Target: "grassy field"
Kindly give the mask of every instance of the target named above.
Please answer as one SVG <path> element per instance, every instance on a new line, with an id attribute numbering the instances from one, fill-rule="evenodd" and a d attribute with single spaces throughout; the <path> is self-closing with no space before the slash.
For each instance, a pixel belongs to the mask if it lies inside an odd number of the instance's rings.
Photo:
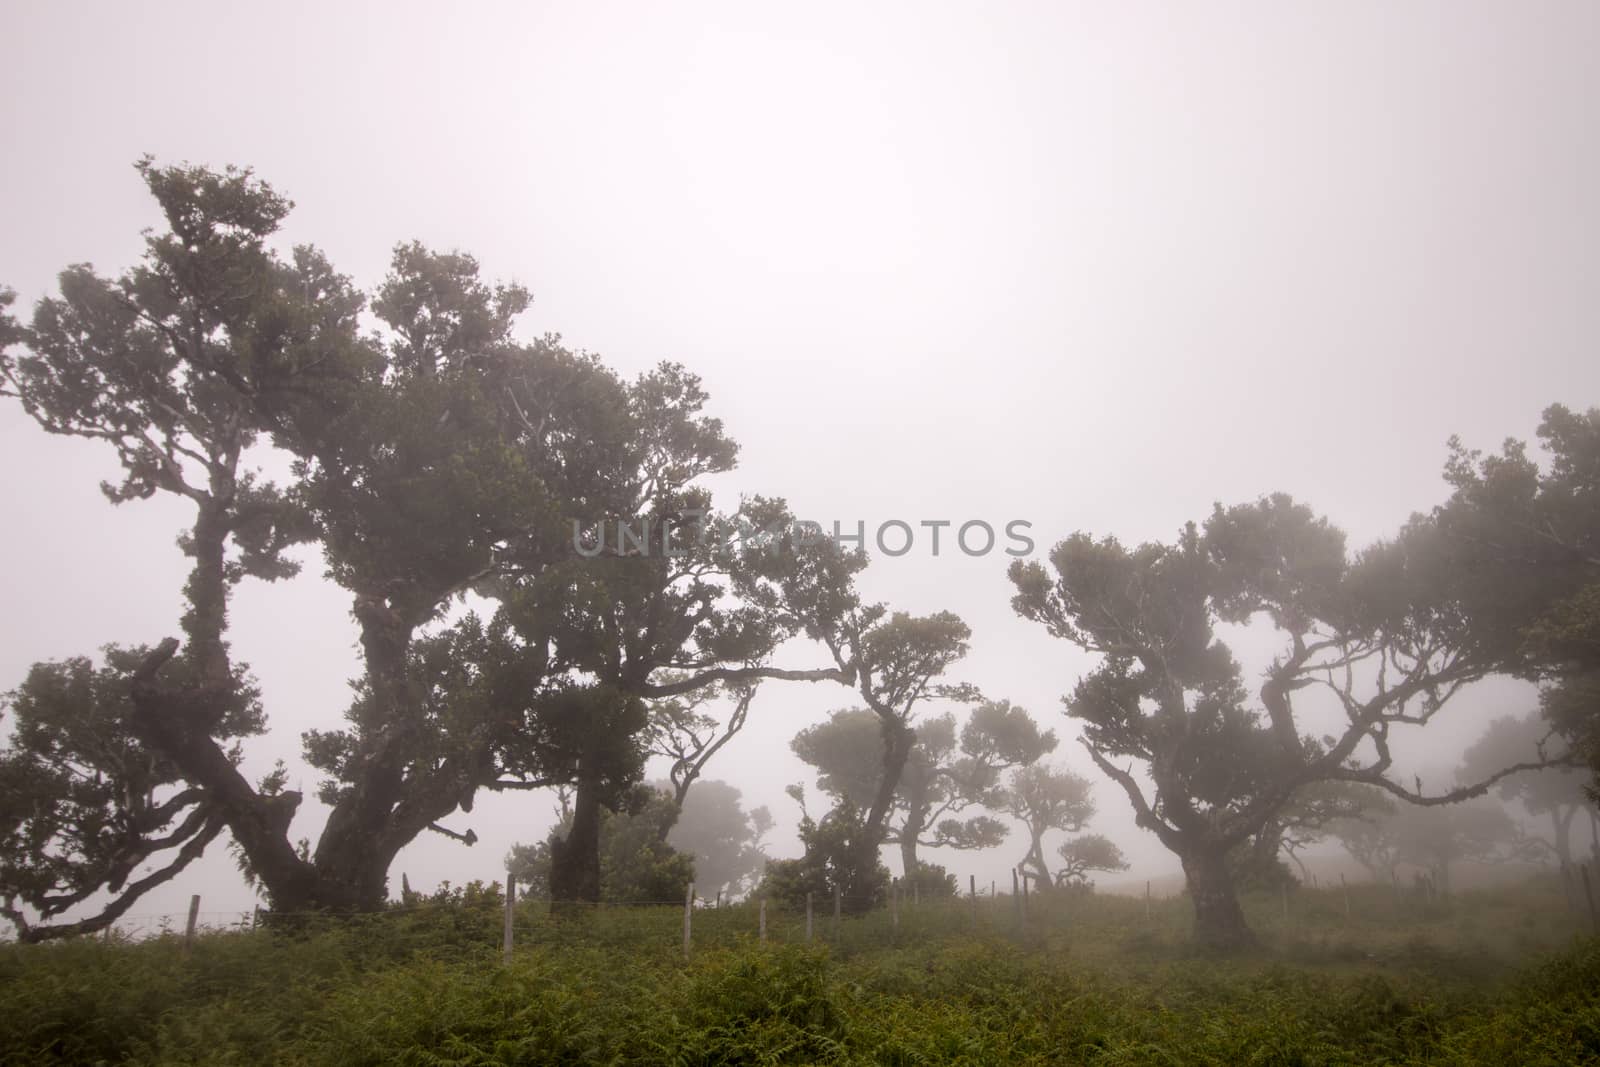
<path id="1" fill-rule="evenodd" d="M 1034 903 L 1025 925 L 1008 899 L 947 903 L 845 920 L 835 942 L 831 915 L 817 914 L 815 944 L 804 943 L 804 916 L 769 909 L 768 943 L 759 943 L 753 905 L 695 912 L 692 958 L 682 958 L 682 908 L 606 907 L 576 919 L 552 921 L 535 904 L 520 907 L 513 963 L 500 962 L 501 913 L 492 895 L 460 894 L 404 912 L 336 926 L 206 935 L 187 953 L 177 937 L 127 943 L 99 940 L 0 949 L 0 1063 L 501 1064 L 607 1063 L 1537 1064 L 1600 1062 L 1600 950 L 1554 881 L 1430 900 L 1384 887 L 1351 887 L 1349 919 L 1339 889 L 1293 893 L 1286 921 L 1278 896 L 1246 901 L 1261 948 L 1223 959 L 1189 949 L 1187 902 L 1107 896 Z"/>

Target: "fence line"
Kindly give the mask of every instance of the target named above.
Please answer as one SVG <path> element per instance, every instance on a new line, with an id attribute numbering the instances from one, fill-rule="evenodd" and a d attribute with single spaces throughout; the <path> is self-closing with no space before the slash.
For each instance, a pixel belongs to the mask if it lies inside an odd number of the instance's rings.
<path id="1" fill-rule="evenodd" d="M 683 908 L 683 952 L 687 958 L 699 934 L 710 939 L 753 935 L 758 942 L 816 940 L 814 894 L 806 893 L 803 909 L 776 906 L 778 902 L 755 894 L 735 905 L 718 891 L 714 899 L 697 897 L 691 882 L 682 900 L 640 899 L 617 901 L 555 903 L 517 896 L 514 878 L 508 875 L 504 888 L 492 883 L 475 899 L 415 898 L 369 913 L 337 915 L 324 911 L 273 912 L 256 907 L 250 910 L 202 911 L 200 895 L 194 895 L 185 913 L 141 913 L 122 916 L 103 931 L 104 937 L 128 940 L 178 936 L 186 954 L 200 934 L 245 931 L 286 922 L 376 923 L 416 916 L 448 914 L 502 916 L 500 939 L 505 959 L 511 959 L 519 932 L 534 941 L 568 936 L 556 916 L 563 912 L 599 914 L 632 910 Z M 1372 910 L 1374 891 L 1404 907 L 1430 907 L 1446 897 L 1433 880 L 1419 878 L 1409 887 L 1398 881 L 1351 885 L 1341 874 L 1338 886 L 1296 888 L 1292 908 L 1289 885 L 1281 886 L 1277 921 L 1286 930 L 1312 918 L 1341 918 L 1346 927 L 1366 919 L 1392 918 L 1392 906 L 1384 906 L 1381 916 Z M 969 876 L 968 893 L 932 900 L 933 909 L 949 917 L 965 912 L 963 926 L 1027 932 L 1030 918 L 1029 879 L 1013 869 L 1013 891 L 1008 900 L 991 884 L 989 895 L 979 894 L 975 875 Z M 908 895 L 902 879 L 893 879 L 883 894 L 845 896 L 838 888 L 833 891 L 834 919 L 828 941 L 845 943 L 845 904 L 852 918 L 883 911 L 892 937 L 926 928 L 917 918 L 928 913 L 914 882 Z M 1560 890 L 1570 919 L 1600 933 L 1599 878 L 1590 874 L 1591 861 L 1560 869 Z M 1174 895 L 1156 899 L 1148 881 L 1143 898 L 1143 923 L 1171 925 Z M 1137 899 L 1122 894 L 1082 892 L 1060 887 L 1038 897 L 1060 903 L 1086 897 L 1124 900 L 1130 909 L 1138 909 Z"/>

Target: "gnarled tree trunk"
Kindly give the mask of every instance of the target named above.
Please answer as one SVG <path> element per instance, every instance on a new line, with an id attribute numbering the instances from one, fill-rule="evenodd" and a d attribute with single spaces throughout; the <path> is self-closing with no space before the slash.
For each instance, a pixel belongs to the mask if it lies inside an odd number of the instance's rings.
<path id="1" fill-rule="evenodd" d="M 904 823 L 898 833 L 898 838 L 904 875 L 908 878 L 914 877 L 919 861 L 918 855 L 919 839 L 925 827 L 926 810 L 925 791 L 925 787 L 914 791 L 906 800 L 907 811 Z"/>
<path id="2" fill-rule="evenodd" d="M 581 772 L 575 791 L 571 827 L 565 839 L 551 839 L 551 863 L 550 886 L 552 901 L 557 904 L 596 903 L 600 900 L 600 828 L 601 814 L 600 785 L 591 774 Z M 556 909 L 571 912 L 577 909 Z"/>
<path id="3" fill-rule="evenodd" d="M 884 769 L 874 801 L 858 831 L 858 839 L 851 842 L 847 861 L 852 868 L 845 877 L 845 882 L 856 887 L 868 886 L 879 859 L 879 851 L 888 834 L 888 819 L 894 797 L 916 738 L 914 731 L 897 720 L 883 719 L 885 742 Z M 858 891 L 855 895 L 847 893 L 841 907 L 845 912 L 862 913 L 870 909 L 873 903 L 869 895 Z M 915 862 L 915 845 L 911 854 Z"/>
<path id="4" fill-rule="evenodd" d="M 1195 940 L 1204 947 L 1224 950 L 1232 950 L 1252 945 L 1255 939 L 1247 925 L 1238 901 L 1232 877 L 1227 865 L 1227 849 L 1211 845 L 1194 848 L 1179 855 L 1195 910 Z"/>
<path id="5" fill-rule="evenodd" d="M 914 877 L 919 862 L 917 842 L 915 836 L 903 836 L 900 842 L 901 861 L 905 878 L 909 879 Z"/>
<path id="6" fill-rule="evenodd" d="M 1021 868 L 1023 877 L 1033 880 L 1033 889 L 1045 893 L 1054 887 L 1053 878 L 1045 860 L 1042 843 L 1043 831 L 1036 832 L 1030 827 L 1031 841 L 1029 851 L 1025 856 Z"/>

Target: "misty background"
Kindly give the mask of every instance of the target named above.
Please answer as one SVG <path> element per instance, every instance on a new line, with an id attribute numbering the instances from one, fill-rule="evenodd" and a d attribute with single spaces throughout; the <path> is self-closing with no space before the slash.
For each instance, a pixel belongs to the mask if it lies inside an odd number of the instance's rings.
<path id="1" fill-rule="evenodd" d="M 247 165 L 298 202 L 277 243 L 313 242 L 365 289 L 378 283 L 399 240 L 473 253 L 488 277 L 523 282 L 536 297 L 522 333 L 556 332 L 628 376 L 670 358 L 700 374 L 741 453 L 740 469 L 711 482 L 724 504 L 747 492 L 787 497 L 798 516 L 818 522 L 1029 521 L 1037 555 L 1074 530 L 1159 541 L 1224 504 L 1283 489 L 1331 518 L 1360 547 L 1442 500 L 1446 438 L 1494 449 L 1506 435 L 1529 438 L 1544 405 L 1600 403 L 1600 200 L 1600 8 L 1590 4 L 1121 5 L 549 5 L 122 5 L 6 3 L 0 11 L 6 162 L 0 173 L 0 277 L 30 306 L 69 262 L 115 273 L 136 260 L 157 210 L 130 165 L 137 159 Z M 0 405 L 3 594 L 0 688 L 18 684 L 31 663 L 176 634 L 186 563 L 173 542 L 187 509 L 172 499 L 109 506 L 96 486 L 118 470 L 114 454 L 92 442 L 47 437 L 13 402 Z M 1101 886 L 1177 874 L 1176 860 L 1134 825 L 1126 800 L 1091 768 L 1059 703 L 1090 661 L 1011 612 L 1003 551 L 972 559 L 950 547 L 935 558 L 925 531 L 904 557 L 875 555 L 861 588 L 901 611 L 954 610 L 973 628 L 972 652 L 950 675 L 1027 708 L 1064 738 L 1051 760 L 1096 779 L 1097 830 L 1122 843 L 1133 868 Z M 242 584 L 230 610 L 232 648 L 260 679 L 270 732 L 246 743 L 245 773 L 256 778 L 281 757 L 306 795 L 296 834 L 315 835 L 324 818 L 298 735 L 340 721 L 358 665 L 348 599 L 305 548 L 306 572 L 286 584 Z M 787 742 L 853 696 L 836 685 L 765 684 L 745 729 L 707 769 L 777 816 L 769 852 L 798 855 L 788 783 L 813 780 Z M 553 820 L 547 796 L 487 795 L 446 824 L 481 837 L 472 847 L 424 834 L 392 867 L 416 888 L 497 876 L 510 843 L 542 839 Z M 1532 689 L 1500 680 L 1477 687 L 1425 734 L 1398 743 L 1407 773 L 1448 769 L 1492 717 L 1531 710 Z M 207 912 L 248 908 L 255 898 L 220 847 L 133 910 L 177 913 L 197 891 Z M 1003 848 L 980 854 L 928 851 L 962 878 L 999 879 L 1027 846 L 1015 830 Z"/>

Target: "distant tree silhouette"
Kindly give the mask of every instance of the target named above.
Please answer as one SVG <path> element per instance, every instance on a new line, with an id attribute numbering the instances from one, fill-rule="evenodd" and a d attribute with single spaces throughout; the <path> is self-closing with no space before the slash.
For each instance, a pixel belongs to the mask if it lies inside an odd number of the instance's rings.
<path id="1" fill-rule="evenodd" d="M 1237 900 L 1230 856 L 1275 820 L 1305 786 L 1324 781 L 1366 783 L 1417 804 L 1443 804 L 1481 793 L 1502 776 L 1540 764 L 1532 759 L 1455 790 L 1429 795 L 1391 777 L 1390 730 L 1432 721 L 1462 686 L 1508 667 L 1503 645 L 1479 641 L 1462 625 L 1461 574 L 1435 520 L 1418 516 L 1394 539 L 1349 558 L 1342 533 L 1283 494 L 1226 509 L 1219 505 L 1203 526 L 1188 524 L 1174 543 L 1127 548 L 1114 539 L 1076 534 L 1053 547 L 1049 566 L 1017 560 L 1011 567 L 1016 611 L 1099 658 L 1098 666 L 1080 681 L 1068 700 L 1070 714 L 1084 723 L 1083 742 L 1096 765 L 1125 791 L 1140 826 L 1153 832 L 1182 862 L 1196 915 L 1195 933 L 1201 943 L 1230 948 L 1252 940 Z M 1230 649 L 1215 633 L 1218 624 L 1258 624 L 1280 638 L 1280 650 L 1251 703 Z M 1302 733 L 1296 705 L 1305 689 L 1318 692 L 1341 708 L 1347 725 L 1328 737 Z M 1125 760 L 1142 764 L 1155 790 L 1149 795 Z"/>

